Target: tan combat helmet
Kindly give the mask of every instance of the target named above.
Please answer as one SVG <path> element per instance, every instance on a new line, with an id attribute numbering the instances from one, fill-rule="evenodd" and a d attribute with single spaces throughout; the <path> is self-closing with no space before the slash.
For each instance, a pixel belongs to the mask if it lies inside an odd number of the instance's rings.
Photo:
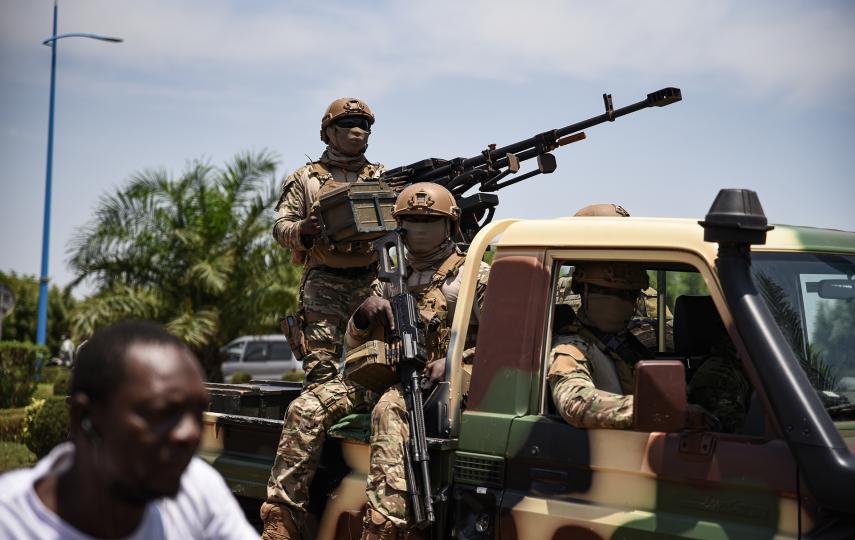
<path id="1" fill-rule="evenodd" d="M 586 283 L 609 288 L 640 291 L 649 287 L 649 279 L 646 272 L 636 264 L 616 262 L 582 262 L 574 268 L 573 279 L 573 292 L 580 292 L 582 283 Z"/>
<path id="2" fill-rule="evenodd" d="M 574 217 L 630 217 L 629 212 L 619 205 L 615 204 L 592 204 L 581 209 L 574 214 Z"/>
<path id="3" fill-rule="evenodd" d="M 448 218 L 455 222 L 459 220 L 461 212 L 451 192 L 444 187 L 435 183 L 426 182 L 412 184 L 404 189 L 397 198 L 393 212 L 393 216 L 399 221 L 405 216 L 440 216 Z"/>
<path id="4" fill-rule="evenodd" d="M 374 124 L 375 118 L 371 110 L 366 103 L 359 99 L 355 98 L 340 98 L 333 101 L 327 108 L 322 118 L 320 133 L 321 140 L 325 143 L 329 144 L 329 139 L 326 134 L 326 128 L 330 126 L 334 121 L 340 118 L 350 116 L 359 116 L 367 118 L 370 125 Z"/>

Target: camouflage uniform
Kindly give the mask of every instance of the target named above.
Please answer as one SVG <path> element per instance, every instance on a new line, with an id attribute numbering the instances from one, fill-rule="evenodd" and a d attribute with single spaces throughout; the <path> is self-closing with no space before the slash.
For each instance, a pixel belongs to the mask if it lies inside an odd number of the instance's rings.
<path id="1" fill-rule="evenodd" d="M 309 214 L 319 195 L 349 182 L 377 180 L 384 169 L 382 165 L 366 163 L 356 172 L 349 172 L 315 162 L 296 170 L 283 183 L 273 235 L 281 245 L 292 250 L 296 261 L 306 263 L 300 290 L 300 313 L 308 355 L 302 360 L 305 373 L 304 390 L 288 407 L 274 463 L 268 483 L 266 502 L 287 505 L 298 527 L 303 525 L 308 499 L 308 491 L 318 464 L 327 429 L 343 417 L 368 405 L 365 392 L 338 374 L 338 363 L 346 323 L 350 315 L 371 292 L 371 286 L 376 274 L 376 255 L 369 244 L 361 242 L 331 244 L 321 237 L 314 238 L 311 245 L 304 245 L 300 235 L 300 224 Z"/>
<path id="2" fill-rule="evenodd" d="M 592 329 L 577 323 L 562 330 L 554 339 L 548 376 L 554 402 L 558 411 L 567 422 L 577 427 L 627 429 L 632 427 L 633 413 L 634 364 L 647 356 L 642 346 L 629 331 L 604 343 Z M 744 422 L 751 388 L 728 337 L 725 333 L 714 346 L 690 381 L 688 388 L 688 401 L 699 405 L 718 419 L 721 423 L 720 430 L 729 433 L 737 431 Z"/>
<path id="3" fill-rule="evenodd" d="M 726 333 L 713 344 L 711 352 L 705 359 L 691 379 L 688 386 L 688 394 L 689 402 L 699 405 L 714 415 L 721 423 L 720 430 L 727 433 L 736 432 L 744 423 L 748 407 L 751 386 L 743 371 L 735 350 Z"/>
<path id="4" fill-rule="evenodd" d="M 403 388 L 397 383 L 384 393 L 372 411 L 371 419 L 370 462 L 366 492 L 369 508 L 400 528 L 406 528 L 408 517 L 408 502 L 406 478 L 404 471 L 404 452 L 409 439 L 409 425 Z M 411 271 L 408 277 L 408 287 L 419 299 L 418 307 L 423 323 L 436 317 L 440 322 L 439 327 L 428 336 L 428 361 L 444 361 L 448 345 L 449 332 L 460 284 L 460 271 L 463 261 L 463 254 L 456 250 L 451 256 L 438 262 L 435 266 L 418 271 Z M 483 302 L 489 270 L 489 266 L 482 262 L 479 270 L 472 324 L 477 324 L 477 317 Z M 349 349 L 369 340 L 369 331 L 356 328 L 352 319 L 348 325 L 346 340 Z M 388 287 L 376 288 L 383 296 L 390 297 L 391 292 Z M 366 518 L 365 526 L 370 529 L 370 511 Z"/>
<path id="5" fill-rule="evenodd" d="M 578 322 L 561 329 L 554 338 L 547 378 L 552 392 L 552 397 L 557 410 L 568 423 L 577 427 L 592 428 L 631 428 L 633 415 L 634 368 L 636 363 L 647 355 L 647 350 L 628 331 L 612 337 L 606 343 L 594 333 L 596 332 Z"/>

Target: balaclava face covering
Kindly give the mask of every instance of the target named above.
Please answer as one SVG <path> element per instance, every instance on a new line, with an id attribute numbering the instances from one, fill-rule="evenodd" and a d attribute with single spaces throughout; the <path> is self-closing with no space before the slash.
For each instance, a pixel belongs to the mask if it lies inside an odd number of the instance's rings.
<path id="1" fill-rule="evenodd" d="M 606 333 L 615 334 L 625 330 L 635 311 L 635 303 L 610 294 L 592 293 L 586 290 L 583 299 L 583 305 L 585 316 L 592 326 Z"/>
<path id="2" fill-rule="evenodd" d="M 322 164 L 340 168 L 349 171 L 358 172 L 368 163 L 364 153 L 367 148 L 367 143 L 370 132 L 357 127 L 347 128 L 331 125 L 326 128 L 326 132 L 329 142 L 326 150 L 319 160 Z"/>
<path id="3" fill-rule="evenodd" d="M 405 233 L 404 238 L 407 249 L 407 260 L 411 267 L 420 270 L 430 267 L 435 263 L 446 259 L 454 251 L 454 244 L 450 238 L 450 223 L 448 219 L 440 219 L 428 221 L 413 221 L 402 218 L 401 227 Z"/>

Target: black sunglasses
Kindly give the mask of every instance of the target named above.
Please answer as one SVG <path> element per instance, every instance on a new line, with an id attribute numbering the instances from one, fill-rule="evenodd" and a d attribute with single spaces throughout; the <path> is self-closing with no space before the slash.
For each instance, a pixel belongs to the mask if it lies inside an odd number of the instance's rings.
<path id="1" fill-rule="evenodd" d="M 341 118 L 333 122 L 336 126 L 349 129 L 350 128 L 358 127 L 366 131 L 370 131 L 370 123 L 368 119 L 364 117 L 358 116 L 350 116 L 348 117 Z"/>

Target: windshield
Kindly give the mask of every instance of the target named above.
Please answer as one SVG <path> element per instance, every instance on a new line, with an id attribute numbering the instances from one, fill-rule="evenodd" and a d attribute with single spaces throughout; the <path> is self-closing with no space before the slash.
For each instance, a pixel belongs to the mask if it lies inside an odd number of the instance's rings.
<path id="1" fill-rule="evenodd" d="M 752 270 L 754 281 L 810 380 L 834 419 L 852 418 L 855 414 L 855 255 L 845 255 L 804 253 L 785 254 L 776 253 L 752 253 Z"/>

